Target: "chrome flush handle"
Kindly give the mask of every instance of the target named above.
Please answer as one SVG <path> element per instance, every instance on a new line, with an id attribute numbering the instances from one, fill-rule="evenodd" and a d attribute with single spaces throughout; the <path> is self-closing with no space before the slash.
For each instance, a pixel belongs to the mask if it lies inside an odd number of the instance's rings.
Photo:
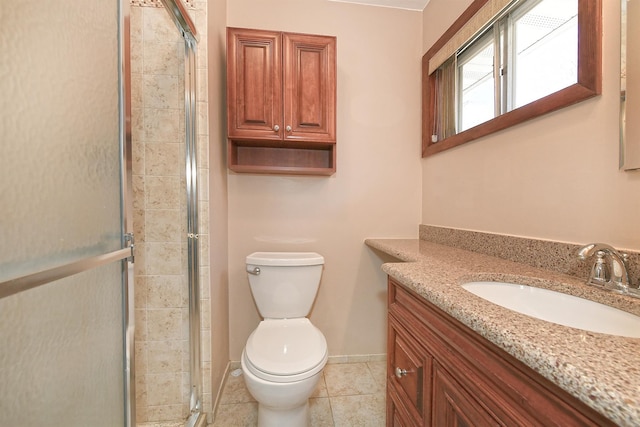
<path id="1" fill-rule="evenodd" d="M 254 267 L 254 268 L 250 270 L 251 269 L 247 268 L 247 273 L 254 275 L 259 275 L 261 271 L 259 267 Z"/>

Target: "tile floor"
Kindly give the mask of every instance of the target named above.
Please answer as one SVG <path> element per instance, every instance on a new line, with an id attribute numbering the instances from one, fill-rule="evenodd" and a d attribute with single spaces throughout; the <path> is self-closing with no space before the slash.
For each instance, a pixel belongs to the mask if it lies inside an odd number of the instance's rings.
<path id="1" fill-rule="evenodd" d="M 311 427 L 353 427 L 357 426 L 380 427 L 385 426 L 385 399 L 386 361 L 368 361 L 370 362 L 330 363 L 326 365 L 319 385 L 310 400 Z M 221 396 L 214 422 L 210 427 L 252 427 L 257 425 L 257 403 L 245 388 L 243 376 L 229 376 Z"/>

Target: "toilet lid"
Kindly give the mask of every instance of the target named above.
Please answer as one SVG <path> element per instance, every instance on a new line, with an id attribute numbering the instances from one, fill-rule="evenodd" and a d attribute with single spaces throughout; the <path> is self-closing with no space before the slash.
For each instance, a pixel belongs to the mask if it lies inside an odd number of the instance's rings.
<path id="1" fill-rule="evenodd" d="M 327 345 L 324 335 L 306 317 L 296 319 L 271 319 L 263 320 L 249 338 L 245 348 L 246 356 L 254 367 L 268 374 L 285 376 L 298 374 L 312 369 L 325 360 L 327 349 Z"/>

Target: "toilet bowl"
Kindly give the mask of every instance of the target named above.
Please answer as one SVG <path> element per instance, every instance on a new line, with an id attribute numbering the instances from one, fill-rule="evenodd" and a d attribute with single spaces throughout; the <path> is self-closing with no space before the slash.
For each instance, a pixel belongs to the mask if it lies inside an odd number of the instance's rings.
<path id="1" fill-rule="evenodd" d="M 316 253 L 272 253 L 260 252 L 247 256 L 247 270 L 253 295 L 259 310 L 264 319 L 250 335 L 242 353 L 241 364 L 247 389 L 258 403 L 258 427 L 286 426 L 291 427 L 301 427 L 309 425 L 309 398 L 317 386 L 328 357 L 327 343 L 322 333 L 307 317 L 318 289 L 324 258 Z"/>

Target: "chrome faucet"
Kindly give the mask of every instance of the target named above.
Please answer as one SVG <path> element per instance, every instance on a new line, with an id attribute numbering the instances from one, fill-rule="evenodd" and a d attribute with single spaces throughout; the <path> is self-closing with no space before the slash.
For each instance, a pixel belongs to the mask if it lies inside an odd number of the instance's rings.
<path id="1" fill-rule="evenodd" d="M 596 256 L 587 284 L 603 286 L 608 289 L 624 293 L 629 293 L 629 278 L 625 262 L 627 254 L 621 253 L 609 245 L 601 243 L 591 243 L 580 248 L 577 255 L 579 259 L 586 260 L 594 255 Z"/>

